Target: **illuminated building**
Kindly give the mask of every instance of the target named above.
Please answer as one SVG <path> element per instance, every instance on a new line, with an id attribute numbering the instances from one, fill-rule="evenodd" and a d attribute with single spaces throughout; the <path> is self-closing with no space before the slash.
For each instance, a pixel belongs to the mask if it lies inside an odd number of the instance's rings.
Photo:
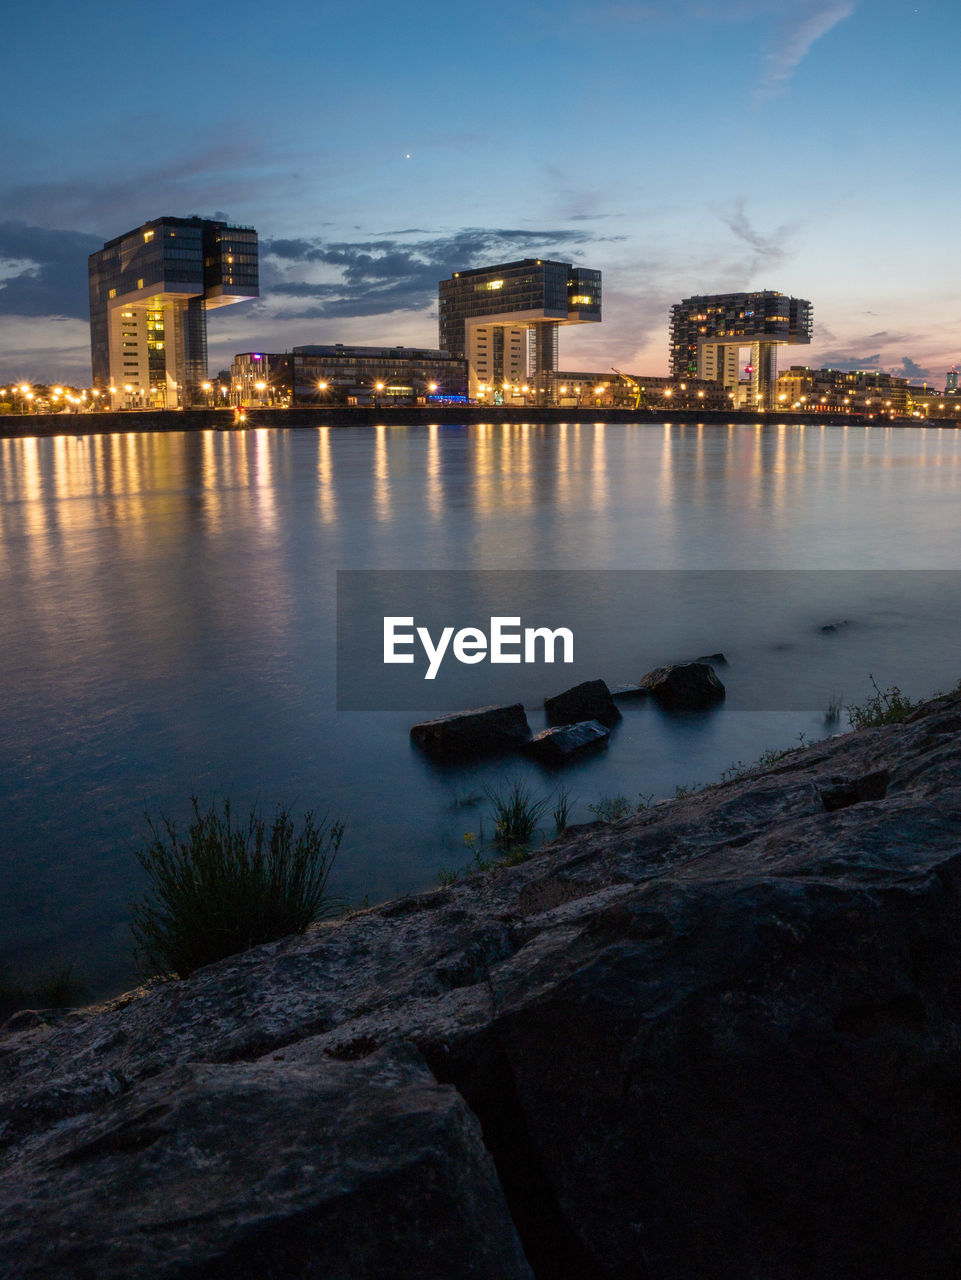
<path id="1" fill-rule="evenodd" d="M 234 355 L 229 375 L 228 395 L 223 398 L 233 404 L 247 404 L 258 402 L 266 404 L 285 403 L 290 400 L 292 359 L 289 353 L 250 352 Z"/>
<path id="2" fill-rule="evenodd" d="M 945 395 L 958 396 L 958 386 L 959 372 L 954 366 L 946 375 L 945 388 Z"/>
<path id="3" fill-rule="evenodd" d="M 458 272 L 439 283 L 439 328 L 441 349 L 467 362 L 469 398 L 496 403 L 529 394 L 540 403 L 554 403 L 557 383 L 557 338 L 559 325 L 601 321 L 601 272 L 537 258 Z M 531 392 L 520 390 L 526 383 Z"/>
<path id="4" fill-rule="evenodd" d="M 402 347 L 365 347 L 334 344 L 293 347 L 292 359 L 293 399 L 299 403 L 314 403 L 377 400 L 400 402 L 425 398 L 463 396 L 466 391 L 466 368 L 463 360 L 440 350 Z"/>
<path id="5" fill-rule="evenodd" d="M 672 307 L 670 336 L 672 376 L 677 379 L 691 377 L 716 382 L 728 393 L 738 394 L 740 375 L 740 350 L 751 347 L 751 380 L 750 399 L 752 407 L 773 408 L 777 375 L 777 346 L 810 343 L 813 324 L 811 302 L 772 291 L 689 297 Z"/>
<path id="6" fill-rule="evenodd" d="M 90 256 L 88 271 L 94 385 L 102 391 L 109 389 L 112 407 L 131 406 L 178 408 L 205 402 L 207 373 L 206 311 L 259 296 L 257 231 L 210 219 L 161 217 L 106 243 L 103 249 Z"/>
<path id="7" fill-rule="evenodd" d="M 793 366 L 777 378 L 778 406 L 807 412 L 836 411 L 864 414 L 869 417 L 901 416 L 908 412 L 912 391 L 921 392 L 921 388 L 910 388 L 906 378 L 875 370 L 843 370 L 828 368 L 812 369 L 805 366 Z"/>

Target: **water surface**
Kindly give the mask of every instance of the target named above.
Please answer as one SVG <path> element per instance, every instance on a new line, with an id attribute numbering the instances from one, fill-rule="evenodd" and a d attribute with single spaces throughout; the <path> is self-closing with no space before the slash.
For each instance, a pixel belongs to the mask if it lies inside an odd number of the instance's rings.
<path id="1" fill-rule="evenodd" d="M 143 811 L 186 814 L 189 794 L 232 796 L 235 804 L 287 802 L 347 817 L 348 831 L 336 875 L 338 891 L 357 903 L 431 885 L 439 868 L 465 863 L 464 832 L 480 830 L 483 787 L 517 775 L 545 794 L 559 782 L 524 760 L 442 769 L 425 762 L 408 744 L 409 713 L 335 712 L 334 578 L 338 569 L 954 569 L 958 567 L 961 438 L 955 430 L 780 426 L 512 425 L 495 426 L 216 431 L 0 441 L 0 966 L 28 977 L 54 960 L 74 960 L 95 993 L 130 982 L 129 903 L 143 888 L 133 851 L 144 831 Z M 823 731 L 822 706 L 806 712 L 721 712 L 678 721 L 645 706 L 629 708 L 608 751 L 566 776 L 579 820 L 602 794 L 673 794 L 675 786 L 713 779 L 730 763 Z M 931 648 L 911 611 L 872 611 L 870 600 L 851 599 L 843 611 L 851 627 L 826 637 L 820 612 L 764 643 L 783 646 L 786 670 L 816 670 L 845 701 L 869 692 L 867 634 L 882 638 L 880 681 L 919 696 L 957 680 L 961 662 Z M 624 671 L 596 673 L 612 680 L 638 678 L 645 651 L 632 636 Z M 732 673 L 752 660 L 746 651 L 729 653 Z"/>

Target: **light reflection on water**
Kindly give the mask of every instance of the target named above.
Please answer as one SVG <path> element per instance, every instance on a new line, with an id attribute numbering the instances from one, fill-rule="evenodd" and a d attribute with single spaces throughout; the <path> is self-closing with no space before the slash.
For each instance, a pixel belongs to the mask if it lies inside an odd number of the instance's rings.
<path id="1" fill-rule="evenodd" d="M 478 828 L 479 808 L 461 802 L 507 775 L 529 777 L 540 791 L 557 784 L 525 761 L 444 770 L 427 765 L 408 745 L 409 714 L 334 713 L 333 624 L 335 571 L 339 568 L 958 568 L 961 438 L 951 429 L 483 424 L 471 427 L 386 427 L 346 430 L 165 433 L 0 441 L 0 964 L 26 971 L 54 958 L 76 959 L 95 991 L 129 982 L 128 904 L 141 888 L 132 850 L 143 830 L 142 810 L 185 813 L 190 792 L 325 808 L 349 818 L 337 887 L 354 901 L 430 885 L 438 868 L 464 864 L 463 831 Z M 600 794 L 672 793 L 675 785 L 712 779 L 728 764 L 820 730 L 818 715 L 720 712 L 698 721 L 673 721 L 650 708 L 632 708 L 608 751 L 567 776 L 580 820 Z M 906 643 L 901 668 L 875 674 L 920 695 L 940 680 Z M 790 662 L 824 661 L 824 650 L 796 635 Z M 865 687 L 842 690 L 850 702 L 868 691 Z"/>

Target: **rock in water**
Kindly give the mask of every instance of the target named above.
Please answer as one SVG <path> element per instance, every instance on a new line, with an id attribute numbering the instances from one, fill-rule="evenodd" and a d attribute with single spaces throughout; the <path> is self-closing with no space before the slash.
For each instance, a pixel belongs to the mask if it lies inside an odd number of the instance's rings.
<path id="1" fill-rule="evenodd" d="M 545 699 L 545 707 L 550 725 L 568 725 L 595 719 L 610 728 L 621 719 L 621 713 L 615 704 L 607 684 L 600 679 L 580 683 L 558 695 Z"/>
<path id="2" fill-rule="evenodd" d="M 565 763 L 585 753 L 604 746 L 611 735 L 609 729 L 597 720 L 589 720 L 579 723 L 549 728 L 538 733 L 526 744 L 526 750 L 544 763 L 553 764 Z"/>
<path id="3" fill-rule="evenodd" d="M 654 669 L 641 678 L 640 683 L 661 706 L 671 710 L 702 710 L 714 705 L 725 697 L 725 688 L 711 666 L 702 662 L 689 662 Z"/>
<path id="4" fill-rule="evenodd" d="M 410 736 L 419 746 L 433 754 L 444 756 L 461 757 L 516 749 L 530 737 L 530 730 L 522 704 L 491 706 L 464 712 L 454 713 L 429 721 L 414 725 L 410 731 Z"/>

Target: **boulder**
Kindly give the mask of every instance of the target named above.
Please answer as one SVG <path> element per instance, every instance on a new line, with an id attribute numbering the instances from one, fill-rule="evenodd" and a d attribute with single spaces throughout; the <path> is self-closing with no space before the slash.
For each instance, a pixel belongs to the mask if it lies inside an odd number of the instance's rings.
<path id="1" fill-rule="evenodd" d="M 607 684 L 601 679 L 584 682 L 557 695 L 545 699 L 545 708 L 550 724 L 562 726 L 590 720 L 597 720 L 610 728 L 621 719 L 621 713 L 614 702 Z"/>
<path id="2" fill-rule="evenodd" d="M 545 764 L 564 764 L 581 755 L 604 746 L 611 735 L 609 729 L 597 720 L 592 719 L 574 724 L 552 727 L 535 734 L 525 746 L 525 750 Z"/>
<path id="3" fill-rule="evenodd" d="M 419 746 L 434 755 L 460 757 L 517 749 L 530 737 L 530 728 L 522 704 L 492 706 L 451 714 L 414 725 L 410 731 L 411 738 Z"/>
<path id="4" fill-rule="evenodd" d="M 290 1276 L 345 1280 L 377 1276 L 532 1280 L 478 1123 L 453 1086 L 438 1084 L 412 1045 L 386 1047 L 358 1061 L 337 1061 L 309 1041 L 256 1062 L 182 1064 L 130 1090 L 110 1112 L 82 1116 L 39 1144 L 22 1176 L 0 1178 L 0 1194 L 16 1211 L 5 1213 L 0 1265 L 2 1275 L 27 1280 L 68 1277 L 235 1280 Z M 95 1220 L 104 1225 L 95 1256 L 86 1247 Z"/>
<path id="5" fill-rule="evenodd" d="M 703 662 L 689 662 L 654 669 L 641 678 L 640 684 L 663 707 L 670 710 L 702 710 L 714 705 L 725 697 L 725 688 L 711 666 Z"/>

